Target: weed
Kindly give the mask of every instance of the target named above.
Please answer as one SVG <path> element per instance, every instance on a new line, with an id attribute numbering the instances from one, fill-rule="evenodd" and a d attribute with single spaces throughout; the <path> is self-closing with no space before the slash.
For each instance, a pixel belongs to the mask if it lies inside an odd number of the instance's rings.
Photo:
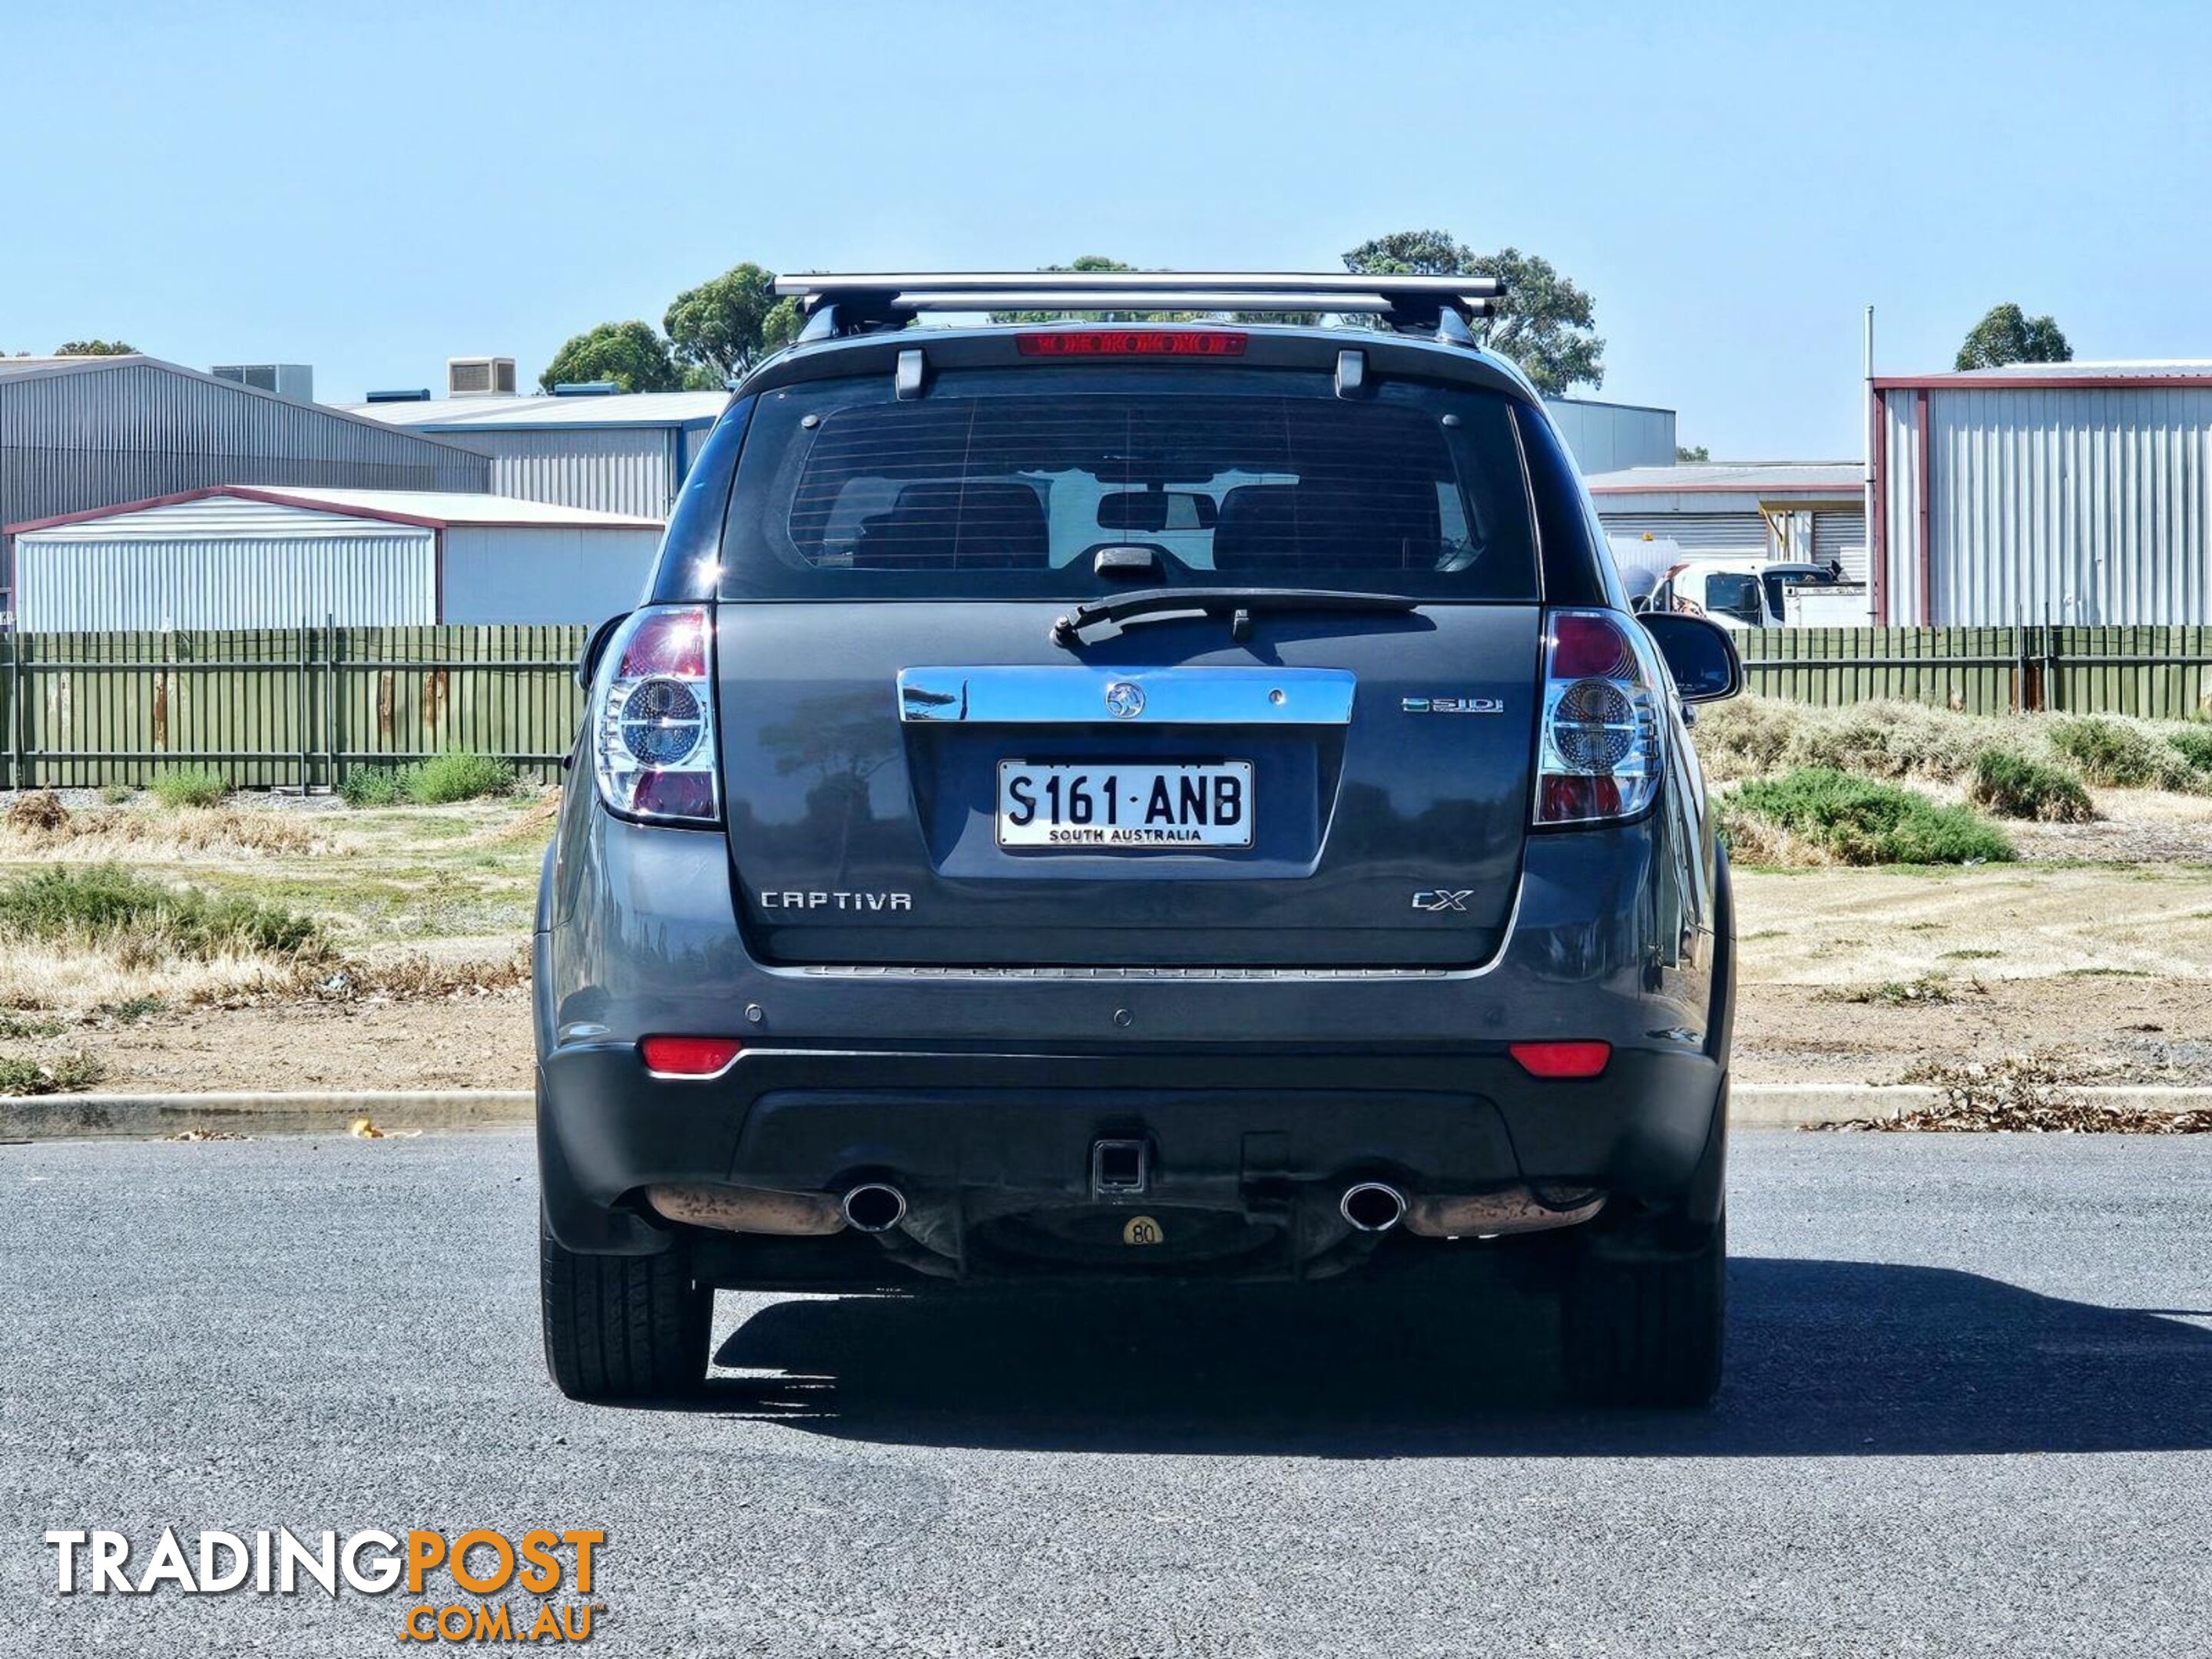
<path id="1" fill-rule="evenodd" d="M 2061 969 L 2061 977 L 2074 978 L 2109 977 L 2117 978 L 2145 979 L 2154 977 L 2147 969 L 2099 966 L 2091 966 Z"/>
<path id="2" fill-rule="evenodd" d="M 2212 728 L 2194 726 L 2167 733 L 2167 741 L 2194 770 L 2212 775 Z"/>
<path id="3" fill-rule="evenodd" d="M 151 793 L 162 806 L 169 808 L 206 807 L 216 805 L 230 792 L 227 778 L 220 772 L 203 768 L 186 768 L 159 774 L 149 787 Z"/>
<path id="4" fill-rule="evenodd" d="M 125 805 L 132 800 L 136 793 L 131 787 L 118 783 L 108 783 L 100 789 L 100 798 L 103 804 L 112 806 Z"/>
<path id="5" fill-rule="evenodd" d="M 408 798 L 419 805 L 440 805 L 510 794 L 516 785 L 514 770 L 508 763 L 483 755 L 462 752 L 439 756 L 405 770 L 401 784 Z"/>
<path id="6" fill-rule="evenodd" d="M 58 1034 L 64 1029 L 60 1022 L 38 1018 L 29 1018 L 13 1011 L 0 1011 L 0 1040 L 15 1041 L 44 1039 Z"/>
<path id="7" fill-rule="evenodd" d="M 2081 823 L 2094 817 L 2094 809 L 2087 792 L 2072 774 L 2058 767 L 2001 749 L 1985 749 L 1977 756 L 1966 793 L 1969 802 L 1998 817 L 2046 822 Z"/>
<path id="8" fill-rule="evenodd" d="M 2074 763 L 2089 782 L 2104 787 L 2189 789 L 2199 785 L 2190 763 L 2172 744 L 2160 744 L 2153 734 L 2140 728 L 2104 717 L 2078 717 L 2053 721 L 2048 736 L 2052 747 Z"/>
<path id="9" fill-rule="evenodd" d="M 1948 1006 L 1955 1000 L 1954 988 L 1942 975 L 1925 975 L 1909 981 L 1891 981 L 1870 987 L 1826 989 L 1814 994 L 1814 1000 L 1857 1005 L 1895 1007 L 1911 1006 Z"/>
<path id="10" fill-rule="evenodd" d="M 400 774 L 394 770 L 360 769 L 349 771 L 339 784 L 338 793 L 348 806 L 357 809 L 388 806 L 397 804 L 401 797 Z"/>
<path id="11" fill-rule="evenodd" d="M 16 1056 L 0 1056 L 0 1096 L 41 1095 L 88 1089 L 106 1077 L 106 1066 L 90 1055 L 80 1050 L 45 1062 Z"/>
<path id="12" fill-rule="evenodd" d="M 1960 949 L 1942 952 L 1940 960 L 1989 960 L 2001 958 L 2002 952 L 1995 950 L 1983 949 Z"/>
<path id="13" fill-rule="evenodd" d="M 93 1011 L 95 1016 L 106 1018 L 125 1023 L 132 1023 L 163 1012 L 167 1006 L 163 998 L 155 995 L 140 994 L 96 1006 Z"/>
<path id="14" fill-rule="evenodd" d="M 71 817 L 55 791 L 39 790 L 17 794 L 9 805 L 3 821 L 9 830 L 22 836 L 41 836 L 68 828 Z"/>
<path id="15" fill-rule="evenodd" d="M 112 949 L 125 966 L 149 966 L 173 956 L 205 962 L 224 954 L 298 957 L 314 954 L 322 947 L 319 928 L 310 918 L 241 896 L 215 898 L 196 889 L 166 887 L 110 864 L 82 870 L 47 869 L 0 886 L 0 933 L 27 941 L 78 940 Z"/>
<path id="16" fill-rule="evenodd" d="M 1965 807 L 1942 807 L 1917 793 L 1828 768 L 1802 768 L 1776 779 L 1748 781 L 1723 802 L 1723 816 L 1732 848 L 1743 841 L 1756 863 L 1761 852 L 1775 854 L 1778 862 L 1838 862 L 1850 865 L 2008 862 L 2015 854 L 2005 835 Z"/>

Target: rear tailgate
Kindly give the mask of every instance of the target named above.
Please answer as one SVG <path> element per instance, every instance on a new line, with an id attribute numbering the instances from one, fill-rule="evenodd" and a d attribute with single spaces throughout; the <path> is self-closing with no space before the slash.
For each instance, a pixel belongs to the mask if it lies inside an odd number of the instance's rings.
<path id="1" fill-rule="evenodd" d="M 1243 643 L 1217 618 L 1163 620 L 1071 653 L 1048 640 L 1057 606 L 985 602 L 728 605 L 720 607 L 718 657 L 729 834 L 750 940 L 765 958 L 781 963 L 1084 968 L 1162 965 L 1399 968 L 1475 964 L 1493 952 L 1512 910 L 1527 817 L 1540 627 L 1533 605 L 1433 604 L 1401 617 L 1256 616 Z"/>

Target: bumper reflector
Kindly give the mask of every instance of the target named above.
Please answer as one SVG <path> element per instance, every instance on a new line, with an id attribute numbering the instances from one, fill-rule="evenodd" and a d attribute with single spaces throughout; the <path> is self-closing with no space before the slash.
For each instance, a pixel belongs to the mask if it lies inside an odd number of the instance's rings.
<path id="1" fill-rule="evenodd" d="M 708 1077 L 726 1070 L 741 1051 L 742 1044 L 737 1039 L 709 1036 L 658 1036 L 644 1038 L 639 1047 L 647 1069 L 655 1075 L 672 1077 Z"/>
<path id="2" fill-rule="evenodd" d="M 1562 1079 L 1587 1079 L 1599 1076 L 1609 1061 L 1610 1045 L 1603 1041 L 1572 1041 L 1522 1042 L 1510 1045 L 1510 1054 L 1534 1078 Z"/>

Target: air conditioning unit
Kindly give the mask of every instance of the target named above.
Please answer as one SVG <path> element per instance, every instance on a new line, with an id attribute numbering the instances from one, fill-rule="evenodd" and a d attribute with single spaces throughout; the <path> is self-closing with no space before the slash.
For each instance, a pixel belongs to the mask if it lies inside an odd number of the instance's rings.
<path id="1" fill-rule="evenodd" d="M 215 377 L 273 393 L 295 402 L 310 403 L 313 402 L 313 367 L 303 364 L 234 364 L 213 366 L 210 372 Z"/>
<path id="2" fill-rule="evenodd" d="M 503 356 L 455 357 L 448 360 L 447 396 L 456 398 L 476 396 L 513 395 L 516 392 L 516 360 Z"/>

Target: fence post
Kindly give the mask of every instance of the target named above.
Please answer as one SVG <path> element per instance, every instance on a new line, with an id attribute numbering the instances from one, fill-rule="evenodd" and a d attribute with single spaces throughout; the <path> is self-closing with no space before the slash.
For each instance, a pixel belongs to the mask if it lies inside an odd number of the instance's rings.
<path id="1" fill-rule="evenodd" d="M 2058 706 L 2057 672 L 2057 657 L 2055 630 L 2047 619 L 2042 625 L 2041 700 L 2043 708 L 2047 711 Z"/>
<path id="2" fill-rule="evenodd" d="M 342 782 L 340 754 L 342 746 L 338 738 L 338 698 L 337 684 L 338 650 L 334 614 L 326 613 L 325 640 L 324 688 L 324 739 L 326 758 L 326 781 L 334 793 Z"/>
<path id="3" fill-rule="evenodd" d="M 10 641 L 10 787 L 19 791 L 27 787 L 27 748 L 24 734 L 24 657 L 30 635 L 19 631 L 12 635 Z"/>

